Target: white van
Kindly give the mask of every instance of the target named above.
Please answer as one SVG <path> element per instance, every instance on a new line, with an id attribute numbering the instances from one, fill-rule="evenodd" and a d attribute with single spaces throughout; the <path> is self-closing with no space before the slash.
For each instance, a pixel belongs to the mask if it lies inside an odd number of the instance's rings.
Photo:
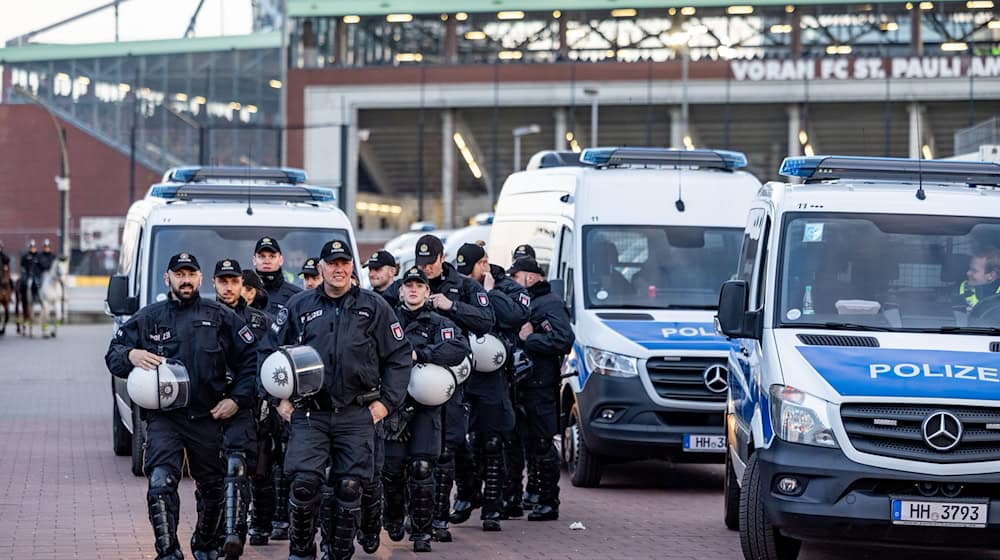
<path id="1" fill-rule="evenodd" d="M 306 185 L 305 171 L 293 169 L 256 168 L 182 167 L 168 171 L 160 184 L 152 185 L 144 199 L 134 202 L 128 212 L 124 229 L 118 274 L 109 283 L 107 304 L 110 313 L 115 316 L 116 328 L 142 307 L 166 297 L 168 290 L 163 278 L 170 257 L 184 250 L 198 257 L 205 279 L 200 291 L 206 297 L 213 297 L 211 278 L 214 263 L 225 258 L 234 258 L 245 268 L 251 268 L 255 242 L 264 235 L 276 238 L 282 249 L 285 273 L 294 279 L 306 258 L 318 256 L 323 243 L 334 238 L 348 242 L 357 255 L 355 239 L 348 217 L 336 206 L 335 192 L 330 189 Z M 119 455 L 132 455 L 132 472 L 141 475 L 143 435 L 137 407 L 131 407 L 124 379 L 112 378 L 114 451 Z"/>
<path id="2" fill-rule="evenodd" d="M 561 390 L 562 450 L 575 486 L 598 485 L 604 463 L 647 458 L 669 458 L 682 461 L 721 462 L 723 455 L 723 409 L 727 384 L 725 339 L 715 334 L 712 322 L 721 283 L 734 275 L 747 208 L 761 183 L 740 168 L 747 164 L 742 153 L 704 150 L 687 151 L 646 148 L 609 148 L 586 150 L 579 158 L 584 165 L 563 165 L 564 158 L 534 157 L 528 170 L 509 176 L 499 198 L 488 248 L 492 261 L 509 264 L 514 247 L 530 243 L 556 292 L 565 296 L 577 340 L 564 366 L 565 383 Z"/>
<path id="3" fill-rule="evenodd" d="M 780 171 L 804 184 L 767 183 L 753 203 L 743 239 L 738 278 L 725 284 L 720 295 L 719 329 L 731 338 L 727 416 L 725 522 L 730 529 L 739 529 L 745 558 L 755 560 L 796 559 L 803 539 L 959 547 L 1000 545 L 1000 285 L 1000 167 L 996 164 L 834 156 L 787 158 Z"/>

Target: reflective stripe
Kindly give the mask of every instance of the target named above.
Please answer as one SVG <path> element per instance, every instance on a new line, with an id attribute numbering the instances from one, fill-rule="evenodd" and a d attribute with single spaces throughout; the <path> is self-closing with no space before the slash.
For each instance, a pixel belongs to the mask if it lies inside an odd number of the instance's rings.
<path id="1" fill-rule="evenodd" d="M 976 293 L 975 288 L 968 285 L 967 281 L 963 281 L 960 286 L 959 294 L 963 297 L 969 307 L 974 307 L 979 303 L 979 299 Z M 1000 286 L 999 285 L 994 293 L 1000 295 Z"/>

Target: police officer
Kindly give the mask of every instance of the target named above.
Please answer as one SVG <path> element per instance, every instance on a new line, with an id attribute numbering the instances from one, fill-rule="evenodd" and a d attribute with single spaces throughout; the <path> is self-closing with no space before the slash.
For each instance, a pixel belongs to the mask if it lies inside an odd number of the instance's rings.
<path id="1" fill-rule="evenodd" d="M 268 294 L 269 302 L 266 311 L 271 315 L 277 318 L 291 296 L 302 290 L 286 278 L 282 268 L 284 261 L 278 241 L 271 237 L 263 237 L 256 242 L 253 260 L 256 271 L 263 281 L 264 287 Z"/>
<path id="2" fill-rule="evenodd" d="M 990 248 L 979 251 L 971 258 L 966 279 L 960 286 L 960 296 L 965 304 L 967 312 L 971 312 L 982 300 L 1000 295 L 1000 250 Z"/>
<path id="3" fill-rule="evenodd" d="M 266 313 L 267 304 L 269 299 L 260 277 L 254 270 L 248 269 L 243 269 L 242 274 L 243 286 L 242 284 L 241 295 L 249 306 L 261 311 L 264 311 L 269 320 L 273 322 L 274 317 Z"/>
<path id="4" fill-rule="evenodd" d="M 6 253 L 4 244 L 2 240 L 0 240 L 0 267 L 5 266 L 9 266 L 10 262 L 10 257 Z"/>
<path id="5" fill-rule="evenodd" d="M 170 259 L 164 278 L 170 289 L 169 299 L 148 305 L 130 318 L 115 334 L 105 358 L 112 375 L 127 378 L 135 367 L 154 371 L 166 359 L 178 360 L 185 367 L 190 380 L 190 400 L 186 408 L 168 411 L 143 410 L 147 428 L 144 471 L 149 478 L 147 500 L 158 559 L 183 559 L 176 534 L 179 511 L 178 485 L 185 456 L 197 486 L 198 517 L 191 543 L 194 558 L 201 560 L 215 558 L 219 547 L 218 534 L 224 499 L 223 489 L 224 465 L 220 459 L 222 444 L 221 422 L 253 404 L 255 391 L 254 332 L 235 313 L 217 302 L 201 298 L 199 293 L 202 277 L 197 259 L 189 253 L 179 253 Z"/>
<path id="6" fill-rule="evenodd" d="M 299 274 L 303 281 L 303 286 L 305 290 L 314 289 L 322 283 L 317 267 L 317 259 L 313 258 L 309 258 L 304 261 L 302 268 Z"/>
<path id="7" fill-rule="evenodd" d="M 480 496 L 482 505 L 481 519 L 484 531 L 499 531 L 503 505 L 503 493 L 505 478 L 504 438 L 514 429 L 514 413 L 509 391 L 508 380 L 511 361 L 520 329 L 530 318 L 530 297 L 524 288 L 509 278 L 501 267 L 490 264 L 485 249 L 478 244 L 466 243 L 457 252 L 456 269 L 481 285 L 488 295 L 496 320 L 492 333 L 505 344 L 508 358 L 502 369 L 492 373 L 477 373 L 472 375 L 466 384 L 465 393 L 470 412 L 470 436 L 475 454 L 475 461 L 483 475 L 482 485 L 477 477 L 471 489 L 463 489 L 461 483 L 451 518 L 452 523 L 461 523 L 468 519 Z"/>
<path id="8" fill-rule="evenodd" d="M 227 467 L 225 482 L 225 514 L 223 526 L 223 551 L 227 559 L 237 558 L 242 554 L 247 532 L 246 522 L 252 494 L 250 489 L 251 479 L 256 489 L 262 487 L 266 502 L 268 496 L 266 487 L 270 487 L 271 506 L 273 510 L 273 487 L 269 476 L 262 476 L 257 467 L 259 446 L 256 419 L 261 410 L 256 398 L 251 408 L 241 408 L 231 417 L 223 421 L 223 449 Z M 235 259 L 224 259 L 216 262 L 213 281 L 217 301 L 233 310 L 253 331 L 258 345 L 267 338 L 270 321 L 264 312 L 249 306 L 242 296 L 243 284 L 242 268 Z M 257 352 L 258 359 L 262 352 Z"/>
<path id="9" fill-rule="evenodd" d="M 526 462 L 524 444 L 519 435 L 520 430 L 516 428 L 509 435 L 506 443 L 507 469 L 507 481 L 505 489 L 503 517 L 522 517 L 524 510 L 531 511 L 537 502 L 538 496 L 538 480 L 536 464 L 532 461 L 528 466 L 529 473 L 527 487 L 523 487 L 523 474 Z M 511 262 L 515 262 L 521 258 L 529 257 L 534 259 L 536 254 L 533 246 L 526 244 L 520 244 L 513 250 Z M 509 395 L 517 411 L 517 390 L 516 383 L 511 380 Z M 517 426 L 517 415 L 514 420 Z"/>
<path id="10" fill-rule="evenodd" d="M 558 520 L 560 460 L 552 440 L 557 432 L 558 406 L 558 393 L 561 377 L 561 367 L 564 356 L 570 352 L 574 338 L 568 313 L 561 297 L 553 293 L 543 271 L 534 258 L 524 257 L 515 261 L 509 272 L 514 280 L 528 290 L 531 298 L 531 319 L 520 330 L 519 337 L 534 366 L 531 374 L 518 384 L 518 402 L 521 415 L 518 419 L 518 428 L 531 461 L 535 461 L 538 477 L 538 502 L 528 516 L 529 521 Z"/>
<path id="11" fill-rule="evenodd" d="M 37 274 L 39 278 L 46 272 L 51 269 L 52 266 L 56 259 L 56 255 L 52 251 L 51 241 L 47 238 L 43 240 L 43 245 L 42 250 L 37 261 L 37 265 L 38 269 Z"/>
<path id="12" fill-rule="evenodd" d="M 390 252 L 384 250 L 380 250 L 370 256 L 365 266 L 368 270 L 368 275 L 372 290 L 381 295 L 394 307 L 399 304 L 399 294 L 401 281 L 396 279 L 399 270 L 398 263 Z"/>
<path id="13" fill-rule="evenodd" d="M 314 396 L 297 403 L 281 401 L 278 412 L 291 423 L 288 450 L 285 459 L 285 471 L 292 481 L 289 501 L 290 525 L 290 559 L 315 558 L 315 520 L 325 468 L 330 465 L 329 482 L 335 489 L 335 512 L 320 522 L 329 524 L 328 535 L 332 535 L 328 553 L 334 559 L 350 558 L 354 551 L 354 541 L 361 514 L 362 484 L 373 476 L 373 451 L 374 425 L 403 402 L 412 364 L 410 349 L 401 326 L 384 300 L 376 294 L 351 285 L 353 257 L 348 242 L 336 239 L 326 243 L 321 250 L 319 268 L 323 281 L 322 287 L 302 293 L 289 301 L 286 313 L 278 316 L 273 329 L 278 344 L 299 344 L 313 346 L 323 358 L 325 369 L 324 388 Z"/>
<path id="14" fill-rule="evenodd" d="M 386 501 L 385 527 L 392 541 L 402 540 L 404 532 L 404 514 L 410 517 L 410 537 L 415 552 L 430 552 L 431 546 L 432 518 L 435 492 L 434 467 L 441 450 L 442 436 L 440 406 L 425 406 L 408 396 L 404 404 L 386 419 L 386 457 L 382 475 Z M 396 312 L 412 348 L 414 362 L 449 367 L 459 365 L 467 356 L 468 344 L 460 329 L 451 321 L 432 311 L 428 304 L 430 292 L 427 278 L 419 268 L 413 266 L 403 277 L 399 305 Z"/>
<path id="15" fill-rule="evenodd" d="M 517 246 L 514 250 L 512 254 L 512 263 L 521 258 L 529 257 L 536 260 L 536 254 L 534 249 L 532 245 L 526 244 L 522 244 Z"/>
<path id="16" fill-rule="evenodd" d="M 491 331 L 495 320 L 488 295 L 476 282 L 462 275 L 449 263 L 444 261 L 444 250 L 442 241 L 431 233 L 420 237 L 415 247 L 415 263 L 427 276 L 431 292 L 430 301 L 434 310 L 455 323 L 467 337 L 474 335 L 483 336 Z M 436 466 L 435 476 L 436 480 L 435 512 L 433 523 L 435 541 L 450 542 L 452 538 L 448 526 L 450 514 L 450 493 L 458 472 L 470 487 L 475 476 L 472 452 L 467 440 L 468 418 L 463 389 L 461 385 L 443 408 L 444 420 L 444 448 Z"/>

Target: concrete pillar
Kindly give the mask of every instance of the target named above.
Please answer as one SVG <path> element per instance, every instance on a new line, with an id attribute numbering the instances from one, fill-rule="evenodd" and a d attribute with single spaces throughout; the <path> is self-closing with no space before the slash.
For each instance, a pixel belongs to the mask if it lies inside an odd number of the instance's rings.
<path id="1" fill-rule="evenodd" d="M 554 125 L 554 137 L 553 150 L 562 151 L 567 149 L 566 137 L 567 129 L 567 112 L 565 108 L 558 108 L 553 111 Z"/>
<path id="2" fill-rule="evenodd" d="M 454 227 L 454 196 L 456 189 L 457 173 L 455 153 L 456 149 L 452 142 L 455 131 L 455 117 L 453 108 L 442 111 L 442 155 L 441 182 L 442 217 L 441 228 L 446 229 Z"/>
<path id="3" fill-rule="evenodd" d="M 449 17 L 445 25 L 444 50 L 444 62 L 447 64 L 454 64 L 458 62 L 457 29 L 457 20 L 453 17 Z"/>
<path id="4" fill-rule="evenodd" d="M 913 102 L 908 105 L 907 109 L 909 117 L 909 158 L 919 158 L 921 155 L 921 150 L 923 143 L 923 137 L 926 133 L 923 124 L 923 106 L 919 103 Z"/>
<path id="5" fill-rule="evenodd" d="M 683 139 L 685 134 L 685 127 L 683 110 L 680 106 L 670 108 L 670 148 L 675 149 L 684 149 Z"/>
<path id="6" fill-rule="evenodd" d="M 565 61 L 569 59 L 569 46 L 567 38 L 567 26 L 566 15 L 562 14 L 558 20 L 559 54 L 558 60 Z"/>
<path id="7" fill-rule="evenodd" d="M 789 25 L 791 25 L 791 34 L 790 38 L 791 54 L 793 58 L 800 58 L 803 53 L 803 49 L 801 23 L 801 17 L 799 12 L 797 9 L 789 16 Z"/>
<path id="8" fill-rule="evenodd" d="M 922 33 L 921 25 L 922 23 L 922 11 L 916 3 L 914 3 L 910 14 L 911 24 L 911 54 L 914 56 L 922 56 L 923 52 Z"/>
<path id="9" fill-rule="evenodd" d="M 802 155 L 802 146 L 799 137 L 799 133 L 802 129 L 801 114 L 801 109 L 798 103 L 794 103 L 789 105 L 787 109 L 788 121 L 788 127 L 787 132 L 788 136 L 787 155 L 793 157 Z"/>
<path id="10" fill-rule="evenodd" d="M 347 47 L 346 32 L 347 34 L 348 25 L 344 23 L 342 19 L 337 19 L 334 30 L 333 57 L 333 65 L 344 66 L 347 62 L 346 57 Z"/>

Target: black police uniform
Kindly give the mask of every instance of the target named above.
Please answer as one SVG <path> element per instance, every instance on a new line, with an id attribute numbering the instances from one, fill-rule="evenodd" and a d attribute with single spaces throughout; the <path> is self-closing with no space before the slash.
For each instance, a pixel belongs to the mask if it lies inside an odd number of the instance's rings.
<path id="1" fill-rule="evenodd" d="M 372 478 L 374 429 L 367 396 L 373 394 L 391 412 L 403 401 L 411 367 L 410 347 L 391 309 L 382 298 L 367 290 L 353 287 L 341 298 L 332 298 L 321 286 L 291 298 L 285 316 L 278 316 L 272 329 L 279 344 L 304 344 L 314 347 L 323 358 L 325 369 L 324 389 L 298 404 L 292 417 L 289 444 L 285 460 L 285 473 L 292 479 L 289 503 L 290 522 L 290 558 L 315 556 L 314 521 L 325 469 L 329 462 L 331 483 L 335 487 L 336 509 L 328 533 L 332 536 L 332 558 L 349 558 L 353 553 L 353 544 L 361 513 L 362 481 Z M 351 257 L 348 247 L 338 241 L 337 255 L 324 246 L 324 255 Z"/>
<path id="2" fill-rule="evenodd" d="M 436 466 L 436 489 L 434 523 L 435 539 L 449 541 L 450 537 L 447 531 L 451 505 L 450 494 L 457 472 L 474 473 L 472 451 L 467 442 L 468 416 L 462 385 L 444 406 L 444 448 Z M 479 284 L 458 272 L 450 263 L 444 262 L 441 276 L 428 280 L 432 294 L 438 293 L 446 295 L 454 304 L 450 310 L 435 310 L 454 322 L 467 336 L 488 334 L 492 329 L 495 320 L 489 297 Z"/>
<path id="3" fill-rule="evenodd" d="M 386 507 L 385 516 L 385 527 L 391 539 L 397 541 L 402 539 L 404 514 L 409 513 L 411 537 L 415 550 L 425 551 L 430 549 L 435 487 L 434 468 L 441 451 L 442 435 L 440 407 L 423 406 L 409 396 L 403 406 L 386 419 L 386 457 L 382 475 Z M 454 323 L 427 307 L 413 311 L 401 304 L 396 310 L 406 336 L 417 356 L 417 362 L 449 367 L 459 365 L 468 355 L 468 342 Z"/>
<path id="4" fill-rule="evenodd" d="M 265 311 L 276 318 L 280 315 L 281 310 L 285 307 L 288 300 L 297 293 L 301 292 L 302 288 L 286 281 L 283 270 L 279 267 L 275 272 L 268 272 L 256 271 L 262 280 L 269 299 L 267 307 Z M 277 240 L 269 237 L 263 237 L 256 243 L 254 251 L 256 255 L 263 250 L 270 250 L 281 255 L 281 250 Z"/>
<path id="5" fill-rule="evenodd" d="M 523 347 L 533 362 L 532 373 L 519 382 L 517 388 L 517 431 L 527 451 L 530 477 L 532 468 L 537 473 L 538 501 L 528 519 L 533 520 L 558 519 L 560 459 L 552 440 L 558 429 L 558 394 L 561 378 L 561 367 L 564 356 L 570 352 L 575 338 L 567 310 L 562 298 L 552 292 L 549 282 L 541 281 L 528 289 L 531 299 L 531 322 L 534 332 L 523 341 Z M 516 475 L 520 485 L 520 471 Z"/>
<path id="6" fill-rule="evenodd" d="M 381 296 L 393 307 L 399 304 L 400 300 L 400 289 L 402 282 L 398 279 L 389 284 L 384 290 L 373 289 L 373 291 Z"/>
<path id="7" fill-rule="evenodd" d="M 211 418 L 210 411 L 225 396 L 234 400 L 240 408 L 250 408 L 254 403 L 256 362 L 253 346 L 256 340 L 252 330 L 233 312 L 217 302 L 203 299 L 196 292 L 190 300 L 180 301 L 173 298 L 146 306 L 129 319 L 117 332 L 105 357 L 108 368 L 114 376 L 127 377 L 134 368 L 127 356 L 132 349 L 143 349 L 185 364 L 191 379 L 191 401 L 186 409 L 167 411 L 142 411 L 148 427 L 144 469 L 150 479 L 147 499 L 158 558 L 182 558 L 176 534 L 179 511 L 178 485 L 185 453 L 197 487 L 198 517 L 191 543 L 196 558 L 209 558 L 218 548 L 218 533 L 223 505 L 224 466 L 220 458 L 222 443 L 221 423 Z M 227 384 L 227 370 L 232 373 L 232 382 Z"/>
<path id="8" fill-rule="evenodd" d="M 23 254 L 20 261 L 20 267 L 21 275 L 19 281 L 19 290 L 23 302 L 27 298 L 29 288 L 31 291 L 31 299 L 38 299 L 41 280 L 40 254 L 36 251 L 29 251 Z M 28 316 L 27 309 L 24 317 Z"/>

